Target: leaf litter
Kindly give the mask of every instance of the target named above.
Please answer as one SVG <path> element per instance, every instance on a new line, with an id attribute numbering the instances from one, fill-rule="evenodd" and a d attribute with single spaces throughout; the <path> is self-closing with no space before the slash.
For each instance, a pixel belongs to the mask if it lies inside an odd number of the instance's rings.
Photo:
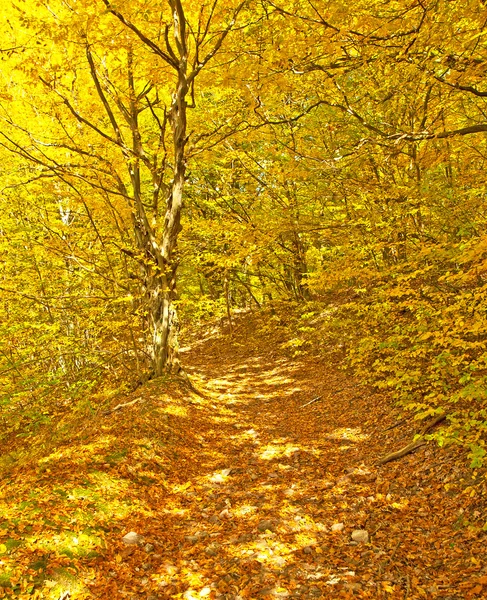
<path id="1" fill-rule="evenodd" d="M 11 438 L 1 453 L 14 459 L 3 462 L 0 492 L 0 597 L 55 599 L 67 594 L 72 600 L 90 598 L 167 599 L 382 598 L 478 598 L 487 597 L 486 530 L 486 490 L 483 470 L 470 471 L 461 450 L 426 445 L 398 461 L 376 468 L 377 459 L 412 438 L 414 422 L 392 429 L 393 411 L 387 398 L 372 392 L 338 368 L 338 358 L 310 353 L 292 358 L 286 345 L 287 327 L 265 328 L 265 315 L 245 315 L 236 321 L 233 338 L 218 332 L 184 352 L 190 378 L 203 395 L 197 395 L 175 379 L 155 380 L 120 402 L 126 406 L 114 412 L 104 408 L 71 421 L 67 415 L 59 420 L 58 429 L 31 443 Z"/>

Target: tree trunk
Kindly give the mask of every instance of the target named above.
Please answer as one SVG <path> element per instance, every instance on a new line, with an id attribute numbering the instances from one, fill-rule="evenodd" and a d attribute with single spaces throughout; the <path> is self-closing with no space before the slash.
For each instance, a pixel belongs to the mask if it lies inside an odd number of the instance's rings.
<path id="1" fill-rule="evenodd" d="M 148 304 L 148 322 L 150 330 L 150 347 L 152 374 L 157 377 L 168 372 L 177 374 L 180 370 L 177 335 L 180 328 L 174 303 L 176 294 L 175 271 L 172 277 L 165 275 L 152 277 L 147 288 Z"/>
<path id="2" fill-rule="evenodd" d="M 169 121 L 173 136 L 174 162 L 174 177 L 170 186 L 161 247 L 160 249 L 163 267 L 163 272 L 158 279 L 154 292 L 154 300 L 151 310 L 150 318 L 153 336 L 153 361 L 154 375 L 159 376 L 166 372 L 180 372 L 180 366 L 178 346 L 178 321 L 176 308 L 173 303 L 176 298 L 176 274 L 178 265 L 177 250 L 177 238 L 181 228 L 181 217 L 185 179 L 186 163 L 185 148 L 187 140 L 187 105 L 186 98 L 189 88 L 187 76 L 188 52 L 186 42 L 186 22 L 181 3 L 177 0 L 170 0 L 170 5 L 173 13 L 174 37 L 179 56 L 177 86 L 173 98 L 169 115 Z"/>
<path id="3" fill-rule="evenodd" d="M 151 358 L 153 376 L 159 376 L 167 372 L 177 372 L 181 369 L 178 354 L 178 320 L 174 302 L 176 298 L 176 275 L 179 261 L 177 254 L 177 238 L 180 231 L 186 166 L 187 122 L 187 96 L 197 76 L 203 68 L 219 51 L 225 39 L 234 26 L 236 18 L 245 4 L 244 0 L 233 10 L 233 17 L 227 27 L 217 35 L 206 54 L 199 55 L 206 40 L 213 13 L 209 17 L 206 31 L 201 37 L 199 30 L 197 36 L 188 26 L 181 0 L 168 0 L 171 11 L 173 34 L 172 42 L 169 38 L 169 26 L 165 27 L 164 46 L 160 46 L 149 38 L 111 4 L 111 0 L 102 0 L 108 10 L 139 38 L 146 46 L 176 72 L 176 83 L 169 112 L 167 116 L 173 138 L 173 180 L 168 186 L 167 204 L 162 234 L 159 238 L 147 218 L 140 191 L 141 180 L 139 170 L 139 161 L 144 161 L 147 167 L 147 158 L 142 149 L 137 121 L 137 109 L 132 110 L 133 154 L 135 161 L 130 153 L 126 157 L 134 191 L 134 229 L 138 248 L 141 253 L 148 312 L 148 322 L 151 334 L 149 351 Z M 99 95 L 114 127 L 117 143 L 121 141 L 121 134 L 108 102 L 94 73 L 93 62 L 88 47 L 88 57 Z M 188 35 L 193 38 L 195 58 L 188 71 L 189 56 Z M 133 107 L 145 94 L 136 95 L 132 77 L 129 82 L 133 98 Z M 153 171 L 153 181 L 158 191 L 160 180 L 159 173 Z M 165 132 L 166 118 L 162 124 L 156 117 L 163 140 Z"/>

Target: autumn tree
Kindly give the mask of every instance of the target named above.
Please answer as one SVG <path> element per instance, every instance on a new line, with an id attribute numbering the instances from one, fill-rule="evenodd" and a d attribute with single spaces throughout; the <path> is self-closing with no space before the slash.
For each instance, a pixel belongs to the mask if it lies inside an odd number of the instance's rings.
<path id="1" fill-rule="evenodd" d="M 3 148 L 9 150 L 7 184 L 3 200 L 8 210 L 0 237 L 4 248 L 18 247 L 30 278 L 23 298 L 3 302 L 7 337 L 15 347 L 21 302 L 32 310 L 29 324 L 40 318 L 54 349 L 61 330 L 73 337 L 60 345 L 77 349 L 71 364 L 59 348 L 50 352 L 50 365 L 73 366 L 71 380 L 83 349 L 115 356 L 118 343 L 127 369 L 149 367 L 153 374 L 180 370 L 177 354 L 178 302 L 186 320 L 217 313 L 232 319 L 232 308 L 260 307 L 270 300 L 291 299 L 300 306 L 339 297 L 345 305 L 335 334 L 348 346 L 349 363 L 365 378 L 390 388 L 401 402 L 424 415 L 480 394 L 482 371 L 484 261 L 486 128 L 482 74 L 486 59 L 485 8 L 480 1 L 385 3 L 359 1 L 351 7 L 342 1 L 270 0 L 193 5 L 177 0 L 152 6 L 142 1 L 60 2 L 35 6 L 10 4 L 5 12 L 1 103 Z M 7 280 L 13 276 L 19 288 L 23 280 L 12 268 L 12 250 L 2 265 L 4 297 L 14 296 Z M 5 367 L 13 374 L 16 363 L 10 356 Z M 29 362 L 28 343 L 19 354 Z M 176 273 L 181 279 L 176 302 Z M 21 209 L 12 210 L 16 195 Z"/>
<path id="2" fill-rule="evenodd" d="M 45 41 L 41 48 L 24 45 L 21 53 L 13 52 L 11 60 L 17 68 L 17 82 L 8 82 L 11 89 L 27 85 L 29 100 L 15 113 L 10 106 L 4 109 L 4 121 L 9 125 L 3 146 L 35 165 L 38 178 L 56 178 L 69 193 L 83 198 L 92 193 L 102 198 L 109 213 L 123 213 L 123 231 L 127 231 L 127 217 L 131 222 L 130 242 L 123 233 L 122 239 L 109 241 L 136 264 L 136 271 L 126 275 L 140 281 L 143 294 L 138 312 L 146 317 L 148 336 L 145 348 L 150 355 L 153 375 L 180 370 L 177 348 L 176 276 L 179 260 L 177 253 L 188 153 L 188 110 L 197 108 L 198 80 L 222 49 L 245 3 L 222 6 L 216 2 L 187 10 L 179 0 L 149 8 L 131 3 L 113 5 L 104 0 L 105 8 L 89 3 L 46 5 L 39 13 L 28 7 L 14 15 L 31 32 Z M 27 121 L 35 115 L 43 123 L 34 127 Z M 15 32 L 9 31 L 13 44 L 17 43 Z"/>

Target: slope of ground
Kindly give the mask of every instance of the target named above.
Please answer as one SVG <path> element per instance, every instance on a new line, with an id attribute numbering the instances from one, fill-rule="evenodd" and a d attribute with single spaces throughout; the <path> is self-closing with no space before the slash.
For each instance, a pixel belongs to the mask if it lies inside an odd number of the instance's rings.
<path id="1" fill-rule="evenodd" d="M 487 578 L 483 473 L 469 471 L 461 451 L 424 446 L 414 454 L 379 468 L 374 465 L 382 455 L 407 443 L 418 428 L 412 423 L 386 431 L 395 422 L 387 400 L 370 392 L 337 368 L 333 351 L 324 359 L 311 355 L 291 357 L 286 315 L 275 318 L 265 313 L 240 317 L 232 337 L 217 331 L 205 336 L 200 332 L 183 354 L 192 380 L 202 395 L 175 381 L 155 381 L 119 402 L 127 405 L 114 412 L 86 416 L 64 426 L 63 443 L 23 453 L 3 448 L 3 479 L 0 490 L 0 568 L 3 596 L 22 598 L 122 598 L 151 600 L 171 598 L 237 600 L 244 598 L 430 598 L 457 599 L 487 597 Z M 142 537 L 129 546 L 121 538 L 131 531 Z M 367 532 L 368 542 L 358 541 Z"/>

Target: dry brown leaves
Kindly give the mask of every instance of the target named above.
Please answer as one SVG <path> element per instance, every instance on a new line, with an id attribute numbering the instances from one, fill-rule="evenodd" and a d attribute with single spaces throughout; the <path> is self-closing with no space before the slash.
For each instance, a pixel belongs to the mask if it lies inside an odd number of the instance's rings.
<path id="1" fill-rule="evenodd" d="M 92 598 L 167 599 L 348 598 L 392 599 L 441 598 L 487 598 L 487 566 L 484 559 L 485 492 L 483 473 L 469 471 L 461 451 L 424 446 L 411 456 L 376 469 L 377 458 L 407 442 L 414 433 L 414 422 L 385 432 L 394 421 L 389 403 L 339 371 L 336 364 L 309 356 L 290 359 L 285 318 L 270 331 L 265 316 L 247 316 L 238 321 L 234 338 L 218 334 L 199 340 L 184 354 L 193 380 L 206 396 L 202 399 L 175 382 L 153 382 L 124 403 L 141 396 L 141 401 L 109 415 L 97 414 L 62 446 L 6 469 L 1 491 L 0 559 L 3 567 L 3 597 L 58 599 L 67 590 L 73 599 Z M 139 545 L 126 546 L 121 538 L 131 530 L 145 538 Z M 370 543 L 355 543 L 350 536 L 354 530 L 367 530 Z"/>

